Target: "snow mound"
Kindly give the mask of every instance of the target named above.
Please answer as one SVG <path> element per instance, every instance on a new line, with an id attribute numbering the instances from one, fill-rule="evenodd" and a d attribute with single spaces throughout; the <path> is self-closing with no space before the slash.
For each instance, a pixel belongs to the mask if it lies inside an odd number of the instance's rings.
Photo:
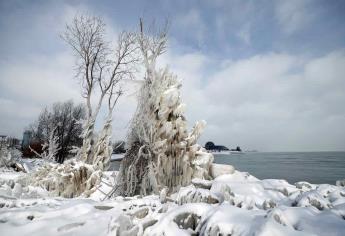
<path id="1" fill-rule="evenodd" d="M 331 204 L 328 199 L 323 197 L 319 192 L 315 190 L 311 190 L 311 191 L 306 192 L 299 195 L 296 199 L 296 205 L 299 206 L 305 207 L 309 206 L 313 206 L 318 209 L 320 210 L 329 209 L 331 208 Z"/>
<path id="2" fill-rule="evenodd" d="M 260 180 L 245 172 L 235 171 L 231 174 L 221 175 L 213 180 L 208 180 L 195 178 L 189 186 L 181 187 L 178 192 L 170 195 L 167 188 L 163 188 L 158 195 L 126 197 L 119 197 L 104 200 L 104 196 L 111 190 L 115 180 L 116 173 L 108 172 L 103 172 L 102 177 L 94 192 L 87 199 L 85 194 L 77 198 L 52 197 L 45 189 L 35 186 L 22 184 L 22 179 L 28 174 L 15 172 L 0 172 L 0 210 L 1 234 L 6 235 L 142 235 L 150 236 L 168 235 L 257 235 L 261 236 L 292 235 L 324 235 L 343 236 L 345 231 L 345 187 L 330 184 L 316 185 L 305 182 L 300 182 L 293 185 L 284 180 L 268 179 Z M 72 169 L 80 169 L 83 165 L 75 163 Z M 61 170 L 61 174 L 72 173 L 65 170 Z M 56 165 L 54 171 L 59 169 Z"/>
<path id="3" fill-rule="evenodd" d="M 180 206 L 186 203 L 198 203 L 202 202 L 212 204 L 218 203 L 220 201 L 219 200 L 215 194 L 210 192 L 210 190 L 201 188 L 197 188 L 193 185 L 192 185 L 185 187 L 181 187 L 178 193 L 177 198 L 177 202 Z"/>
<path id="4" fill-rule="evenodd" d="M 230 165 L 218 164 L 212 163 L 210 170 L 210 173 L 213 178 L 217 178 L 219 176 L 227 174 L 233 174 L 235 171 L 234 167 Z"/>
<path id="5" fill-rule="evenodd" d="M 227 203 L 224 203 L 212 209 L 208 214 L 206 214 L 201 218 L 201 222 L 198 226 L 197 231 L 202 235 L 255 235 L 257 227 L 258 229 L 263 220 L 265 213 L 264 211 L 251 211 L 235 207 Z M 249 224 L 252 227 L 248 227 Z"/>

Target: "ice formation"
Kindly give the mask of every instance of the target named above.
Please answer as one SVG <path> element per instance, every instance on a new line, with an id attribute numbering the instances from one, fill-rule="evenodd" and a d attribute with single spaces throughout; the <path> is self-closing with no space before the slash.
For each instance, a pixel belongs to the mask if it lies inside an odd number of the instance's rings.
<path id="1" fill-rule="evenodd" d="M 51 195 L 66 197 L 88 196 L 96 190 L 101 180 L 102 172 L 108 168 L 112 151 L 111 140 L 110 142 L 112 128 L 111 123 L 112 119 L 108 118 L 100 134 L 96 138 L 93 134 L 92 129 L 93 123 L 87 122 L 84 132 L 84 144 L 78 154 L 78 160 L 74 159 L 66 161 L 62 164 L 50 163 L 54 158 L 57 149 L 55 144 L 57 139 L 52 135 L 45 152 L 40 156 L 48 161 L 35 172 L 31 174 L 26 183 L 41 187 L 49 191 Z M 84 150 L 85 146 L 89 148 L 89 150 Z M 97 143 L 93 143 L 95 138 Z"/>
<path id="2" fill-rule="evenodd" d="M 86 164 L 83 162 L 73 160 L 69 160 L 62 164 L 54 164 L 52 163 L 46 164 L 41 167 L 35 172 L 33 172 L 28 180 L 25 184 L 41 187 L 49 191 L 51 195 L 60 196 L 67 198 L 77 197 L 81 195 L 88 196 L 95 191 L 99 184 L 101 179 L 102 173 L 100 170 L 91 165 Z"/>
<path id="3" fill-rule="evenodd" d="M 22 155 L 20 151 L 14 148 L 9 148 L 5 146 L 0 148 L 0 169 L 14 169 L 18 171 L 25 171 L 25 169 L 22 163 L 21 162 L 21 157 Z"/>
<path id="4" fill-rule="evenodd" d="M 194 178 L 190 185 L 180 188 L 178 192 L 171 194 L 164 188 L 156 195 L 127 197 L 119 197 L 102 201 L 104 196 L 102 193 L 110 190 L 114 180 L 114 172 L 104 172 L 101 182 L 96 191 L 86 198 L 86 194 L 75 199 L 56 197 L 51 197 L 49 192 L 40 187 L 21 184 L 28 174 L 21 172 L 7 172 L 3 170 L 0 174 L 0 232 L 5 235 L 139 235 L 158 235 L 207 235 L 211 236 L 222 235 L 258 235 L 262 236 L 273 235 L 324 235 L 343 236 L 345 231 L 345 187 L 326 184 L 318 185 L 302 182 L 293 185 L 284 180 L 269 179 L 261 180 L 245 172 L 234 171 L 230 174 L 220 175 L 213 180 L 207 180 Z M 25 160 L 30 164 L 31 160 Z"/>
<path id="5" fill-rule="evenodd" d="M 96 144 L 94 148 L 95 149 L 92 160 L 92 164 L 96 166 L 97 166 L 98 169 L 103 170 L 107 170 L 109 166 L 110 162 L 110 158 L 113 150 L 112 147 L 111 143 L 112 125 L 112 112 L 107 119 L 97 140 Z"/>
<path id="6" fill-rule="evenodd" d="M 47 161 L 48 162 L 53 162 L 56 160 L 58 151 L 62 148 L 60 146 L 59 148 L 58 138 L 55 134 L 55 129 L 54 129 L 50 132 L 48 142 L 43 144 L 42 147 L 43 152 L 40 154 L 38 153 L 33 149 L 29 146 L 30 149 L 36 156 L 41 158 Z"/>
<path id="7" fill-rule="evenodd" d="M 203 148 L 196 143 L 205 125 L 205 121 L 197 122 L 190 133 L 187 129 L 187 123 L 184 115 L 185 104 L 182 103 L 180 93 L 181 84 L 177 77 L 166 69 L 157 70 L 155 66 L 157 58 L 165 46 L 166 38 L 163 33 L 157 39 L 143 34 L 139 38 L 139 42 L 144 60 L 144 64 L 146 68 L 146 75 L 138 97 L 138 102 L 137 109 L 132 121 L 127 142 L 129 148 L 122 162 L 117 180 L 116 195 L 127 196 L 132 196 L 138 194 L 147 195 L 153 193 L 159 193 L 161 189 L 167 187 L 171 192 L 177 190 L 181 186 L 185 186 L 190 184 L 191 180 L 196 177 L 206 179 L 211 179 L 209 170 L 213 160 L 212 154 L 207 153 Z"/>

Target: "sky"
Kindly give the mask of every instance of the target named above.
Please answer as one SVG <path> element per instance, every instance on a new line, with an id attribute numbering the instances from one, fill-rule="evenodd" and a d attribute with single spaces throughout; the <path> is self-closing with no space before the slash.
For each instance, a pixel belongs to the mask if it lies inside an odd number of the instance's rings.
<path id="1" fill-rule="evenodd" d="M 183 81 L 182 98 L 187 105 L 186 117 L 191 128 L 197 120 L 206 120 L 207 125 L 199 143 L 203 145 L 207 140 L 233 148 L 240 145 L 244 150 L 275 151 L 345 151 L 345 1 L 294 0 L 284 1 L 249 0 L 161 1 L 106 1 L 58 1 L 40 0 L 34 1 L 0 0 L 0 133 L 21 138 L 25 128 L 36 119 L 42 108 L 57 102 L 71 99 L 77 103 L 83 102 L 80 86 L 75 77 L 73 53 L 59 36 L 76 14 L 89 14 L 102 17 L 107 25 L 107 37 L 112 40 L 123 30 L 136 30 L 140 16 L 147 22 L 155 21 L 157 25 L 164 23 L 167 18 L 170 22 L 168 51 L 159 59 L 159 66 L 167 66 Z M 113 131 L 115 140 L 125 139 L 128 125 L 136 106 L 136 92 L 138 85 L 129 83 L 126 95 L 122 97 L 114 113 Z"/>

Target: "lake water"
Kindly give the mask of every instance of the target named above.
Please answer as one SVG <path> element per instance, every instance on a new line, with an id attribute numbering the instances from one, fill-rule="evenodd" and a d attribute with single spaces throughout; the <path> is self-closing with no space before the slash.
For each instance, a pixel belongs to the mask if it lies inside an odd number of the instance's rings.
<path id="1" fill-rule="evenodd" d="M 267 179 L 271 178 L 278 179 L 285 179 L 290 183 L 294 183 L 300 181 L 305 181 L 317 184 L 325 183 L 334 184 L 336 180 L 345 179 L 345 152 L 280 152 L 282 153 L 274 152 L 252 152 L 254 153 L 234 154 L 225 155 L 221 154 L 215 154 L 215 162 L 223 164 L 232 164 L 237 170 L 248 172 L 260 179 Z"/>
<path id="2" fill-rule="evenodd" d="M 238 170 L 248 172 L 260 179 L 284 179 L 293 184 L 294 183 L 300 181 L 305 181 L 317 184 L 325 183 L 334 184 L 336 180 L 345 179 L 345 152 L 265 152 L 252 152 L 254 153 L 232 154 L 214 154 L 215 159 L 215 163 L 226 164 L 231 164 Z M 118 170 L 120 162 L 116 161 L 111 163 L 111 169 Z"/>

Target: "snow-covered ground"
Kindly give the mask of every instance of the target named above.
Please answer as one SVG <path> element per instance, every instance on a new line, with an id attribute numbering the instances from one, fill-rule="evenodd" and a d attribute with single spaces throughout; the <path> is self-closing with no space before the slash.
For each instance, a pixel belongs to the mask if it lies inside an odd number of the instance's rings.
<path id="1" fill-rule="evenodd" d="M 14 172 L 2 169 L 0 173 L 0 235 L 180 235 L 318 235 L 345 235 L 345 190 L 344 186 L 324 185 L 315 185 L 304 182 L 300 182 L 293 185 L 283 180 L 270 179 L 260 180 L 247 173 L 236 171 L 232 174 L 221 175 L 212 181 L 193 179 L 193 185 L 181 188 L 179 192 L 168 196 L 164 190 L 158 195 L 154 195 L 143 197 L 119 198 L 103 201 L 104 193 L 110 192 L 115 176 L 113 172 L 105 172 L 100 188 L 88 198 L 80 198 L 69 199 L 57 197 L 50 197 L 49 193 L 40 188 L 31 186 L 21 187 L 19 179 L 25 177 L 26 173 Z M 31 160 L 27 164 L 33 171 L 40 163 Z"/>

